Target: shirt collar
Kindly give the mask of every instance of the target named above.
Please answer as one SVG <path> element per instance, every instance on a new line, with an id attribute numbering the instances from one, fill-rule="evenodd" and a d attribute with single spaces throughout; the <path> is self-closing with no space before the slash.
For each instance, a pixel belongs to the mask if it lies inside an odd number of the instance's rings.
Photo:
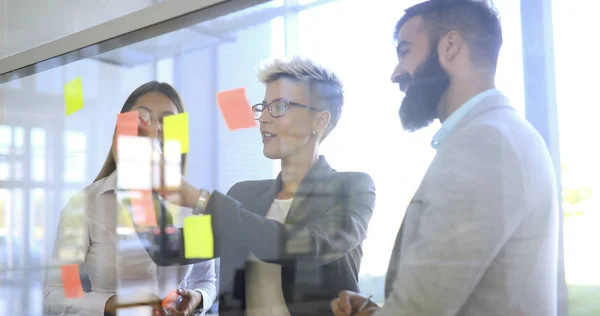
<path id="1" fill-rule="evenodd" d="M 103 181 L 100 185 L 100 194 L 103 194 L 110 191 L 115 191 L 116 187 L 116 175 L 117 173 L 115 169 L 110 175 L 106 177 L 99 181 Z"/>
<path id="2" fill-rule="evenodd" d="M 441 145 L 446 138 L 451 134 L 461 120 L 482 100 L 492 95 L 501 94 L 500 90 L 494 89 L 489 89 L 476 95 L 471 98 L 450 115 L 443 123 L 441 127 L 432 138 L 431 145 L 434 149 L 438 150 Z"/>

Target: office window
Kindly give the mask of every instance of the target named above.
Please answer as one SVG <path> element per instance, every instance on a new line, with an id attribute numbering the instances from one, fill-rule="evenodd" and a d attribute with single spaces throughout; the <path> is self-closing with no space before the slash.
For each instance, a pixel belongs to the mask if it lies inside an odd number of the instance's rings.
<path id="1" fill-rule="evenodd" d="M 594 41 L 580 31 L 597 27 L 598 3 L 578 0 L 570 1 L 554 1 L 552 3 L 556 80 L 560 150 L 562 173 L 562 191 L 564 219 L 564 238 L 565 272 L 569 293 L 569 314 L 574 315 L 600 315 L 600 256 L 596 250 L 600 237 L 600 169 L 600 153 L 593 148 L 595 135 L 600 135 L 600 128 L 596 120 L 599 114 L 597 91 L 597 75 L 600 71 L 600 61 L 597 56 Z"/>

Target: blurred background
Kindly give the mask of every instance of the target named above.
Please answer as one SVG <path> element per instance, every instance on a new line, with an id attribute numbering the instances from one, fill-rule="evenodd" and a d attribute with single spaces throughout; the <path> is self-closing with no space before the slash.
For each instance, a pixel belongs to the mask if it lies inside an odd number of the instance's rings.
<path id="1" fill-rule="evenodd" d="M 377 187 L 377 203 L 366 240 L 360 274 L 362 291 L 383 301 L 383 281 L 394 240 L 408 203 L 435 153 L 429 143 L 439 124 L 410 135 L 402 131 L 397 113 L 402 95 L 389 79 L 396 62 L 392 30 L 405 9 L 420 0 L 304 0 L 244 1 L 126 0 L 0 0 L 0 232 L 0 310 L 3 314 L 42 315 L 43 278 L 50 268 L 48 264 L 60 213 L 67 201 L 78 191 L 90 184 L 100 169 L 109 149 L 117 114 L 131 91 L 151 79 L 170 83 L 180 92 L 190 117 L 190 146 L 187 175 L 193 185 L 226 192 L 231 185 L 242 180 L 272 178 L 278 174 L 279 162 L 263 158 L 260 134 L 256 128 L 229 133 L 216 104 L 216 92 L 244 86 L 251 105 L 263 100 L 264 88 L 255 77 L 255 67 L 266 58 L 300 54 L 333 68 L 344 81 L 346 101 L 339 125 L 323 145 L 322 152 L 337 171 L 363 171 L 373 176 Z M 509 96 L 518 112 L 532 122 L 548 142 L 562 186 L 565 274 L 569 286 L 568 315 L 600 315 L 600 228 L 600 155 L 593 147 L 594 135 L 600 135 L 595 87 L 600 69 L 600 60 L 595 55 L 594 42 L 587 31 L 594 27 L 598 3 L 585 0 L 504 0 L 495 2 L 502 19 L 504 42 L 498 66 L 497 86 Z M 84 109 L 65 117 L 63 85 L 81 76 L 84 95 Z M 50 55 L 60 43 L 78 43 L 83 36 L 89 43 L 70 52 L 59 52 L 42 63 L 43 52 Z M 180 12 L 172 19 L 154 23 L 158 13 Z M 123 34 L 123 24 L 133 28 L 141 37 Z M 21 60 L 30 61 L 27 72 L 17 69 Z"/>

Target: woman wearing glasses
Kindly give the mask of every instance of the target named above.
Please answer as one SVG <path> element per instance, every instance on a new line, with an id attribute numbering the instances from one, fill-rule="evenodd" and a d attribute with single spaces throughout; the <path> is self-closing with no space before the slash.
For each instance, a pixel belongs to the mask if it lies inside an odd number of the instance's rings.
<path id="1" fill-rule="evenodd" d="M 49 272 L 44 291 L 44 315 L 116 315 L 116 310 L 125 305 L 149 305 L 161 314 L 165 312 L 158 295 L 166 295 L 160 291 L 179 285 L 179 272 L 185 272 L 185 277 L 178 294 L 186 301 L 187 306 L 177 309 L 183 313 L 171 310 L 174 306 L 166 306 L 171 315 L 188 313 L 195 309 L 206 310 L 211 306 L 216 293 L 216 279 L 213 260 L 207 261 L 183 268 L 188 271 L 177 271 L 178 267 L 158 267 L 152 260 L 136 235 L 126 239 L 116 233 L 123 220 L 131 222 L 130 216 L 126 213 L 121 212 L 117 202 L 117 169 L 122 167 L 117 166 L 117 155 L 116 136 L 113 136 L 113 142 L 103 166 L 93 183 L 71 199 L 62 212 L 54 248 L 53 259 L 54 266 Z M 121 113 L 138 111 L 138 134 L 162 142 L 162 117 L 184 112 L 183 104 L 176 90 L 170 84 L 153 81 L 142 85 L 132 92 L 121 109 Z M 87 276 L 82 276 L 84 290 L 83 297 L 72 297 L 68 288 L 71 281 L 65 279 L 57 265 L 72 263 L 79 264 L 82 259 L 81 269 L 87 271 Z M 185 171 L 186 155 L 181 156 L 181 169 Z M 119 315 L 125 315 L 126 309 L 120 309 Z M 174 285 L 164 285 L 170 281 L 175 281 Z M 127 173 L 119 173 L 119 177 Z"/>
<path id="2" fill-rule="evenodd" d="M 220 258 L 220 315 L 228 315 L 227 311 L 239 314 L 239 309 L 245 309 L 247 315 L 325 315 L 330 313 L 329 302 L 343 289 L 357 289 L 363 242 L 375 203 L 375 188 L 370 175 L 353 172 L 336 172 L 319 153 L 319 145 L 336 126 L 340 117 L 343 103 L 342 83 L 334 73 L 308 60 L 296 57 L 290 61 L 277 60 L 264 66 L 259 72 L 260 81 L 266 85 L 265 100 L 251 108 L 259 122 L 264 154 L 267 158 L 281 160 L 281 171 L 277 179 L 241 182 L 234 185 L 227 194 L 195 188 L 185 181 L 182 190 L 183 204 L 195 208 L 195 214 L 211 214 L 216 256 Z"/>

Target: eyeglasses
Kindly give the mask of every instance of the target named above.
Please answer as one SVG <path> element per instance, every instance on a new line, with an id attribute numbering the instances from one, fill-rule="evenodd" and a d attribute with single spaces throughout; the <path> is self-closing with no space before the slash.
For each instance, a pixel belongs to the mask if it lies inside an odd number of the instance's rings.
<path id="1" fill-rule="evenodd" d="M 133 109 L 138 112 L 139 117 L 138 118 L 138 123 L 140 127 L 144 128 L 148 128 L 149 125 L 152 121 L 151 113 L 146 109 L 142 107 L 137 107 L 139 108 Z M 159 132 L 162 132 L 163 128 L 163 120 L 164 116 L 163 116 L 155 123 L 157 123 L 157 127 Z"/>
<path id="2" fill-rule="evenodd" d="M 306 108 L 310 110 L 321 111 L 321 110 L 314 107 L 298 103 L 292 102 L 286 99 L 281 98 L 273 100 L 269 104 L 264 101 L 253 106 L 252 111 L 256 120 L 258 120 L 265 108 L 268 109 L 268 113 L 274 118 L 283 116 L 287 111 L 289 105 L 294 106 Z"/>

